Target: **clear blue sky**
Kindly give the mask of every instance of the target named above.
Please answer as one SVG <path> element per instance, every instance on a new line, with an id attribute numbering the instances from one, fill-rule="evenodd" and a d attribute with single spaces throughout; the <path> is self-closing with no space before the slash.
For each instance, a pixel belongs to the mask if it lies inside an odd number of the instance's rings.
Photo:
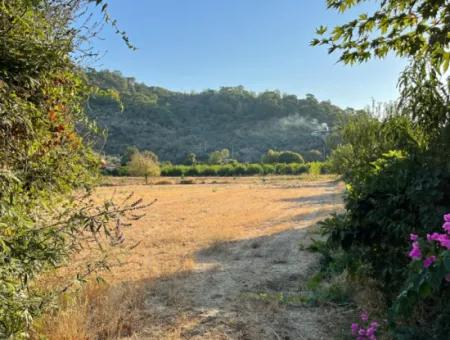
<path id="1" fill-rule="evenodd" d="M 105 28 L 101 35 L 103 39 L 94 41 L 95 48 L 108 53 L 99 61 L 91 66 L 116 70 L 147 84 L 160 86 L 173 90 L 188 92 L 227 86 L 243 85 L 248 89 L 258 92 L 268 89 L 275 89 L 302 97 L 307 93 L 312 93 L 320 100 L 330 100 L 340 106 L 360 108 L 370 104 L 372 97 L 377 101 L 388 101 L 397 97 L 396 81 L 406 61 L 392 57 L 380 61 L 376 60 L 361 65 L 349 66 L 336 63 L 338 55 L 328 55 L 324 47 L 310 47 L 309 43 L 314 36 L 315 28 L 322 24 L 330 27 L 352 18 L 359 10 L 343 15 L 327 9 L 324 0 L 110 0 L 109 9 L 113 18 L 117 19 L 121 29 L 125 30 L 138 50 L 134 52 L 128 49 L 111 28 Z M 361 9 L 370 9 L 370 4 Z"/>

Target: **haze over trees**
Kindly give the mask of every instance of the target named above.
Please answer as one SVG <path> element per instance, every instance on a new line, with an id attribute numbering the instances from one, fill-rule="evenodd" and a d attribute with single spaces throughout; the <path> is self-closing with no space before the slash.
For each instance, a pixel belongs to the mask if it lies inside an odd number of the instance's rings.
<path id="1" fill-rule="evenodd" d="M 229 149 L 231 158 L 241 161 L 259 161 L 262 154 L 269 149 L 290 150 L 303 154 L 313 150 L 322 150 L 323 142 L 319 137 L 310 135 L 314 131 L 333 128 L 339 118 L 345 111 L 327 101 L 320 102 L 311 94 L 302 99 L 275 91 L 268 91 L 257 94 L 249 91 L 241 86 L 233 87 L 224 87 L 218 90 L 208 90 L 198 93 L 180 93 L 157 87 L 147 86 L 117 72 L 88 70 L 87 75 L 89 82 L 105 90 L 113 90 L 117 92 L 123 105 L 123 111 L 117 100 L 109 95 L 93 95 L 89 100 L 87 112 L 102 127 L 107 129 L 109 135 L 103 150 L 108 154 L 122 154 L 127 146 L 135 145 L 141 150 L 145 149 L 154 151 L 162 161 L 171 161 L 175 163 L 183 163 L 189 153 L 194 153 L 199 161 L 207 161 L 209 154 L 216 150 Z"/>

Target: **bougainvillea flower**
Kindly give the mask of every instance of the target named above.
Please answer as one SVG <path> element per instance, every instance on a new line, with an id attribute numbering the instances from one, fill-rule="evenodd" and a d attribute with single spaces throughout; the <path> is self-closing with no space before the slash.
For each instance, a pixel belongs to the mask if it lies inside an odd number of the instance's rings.
<path id="1" fill-rule="evenodd" d="M 430 256 L 425 259 L 423 264 L 424 268 L 429 268 L 436 260 L 436 256 L 432 255 L 434 256 Z"/>
<path id="2" fill-rule="evenodd" d="M 359 324 L 357 323 L 352 323 L 351 327 L 352 333 L 352 335 L 356 336 L 358 333 L 359 328 Z"/>
<path id="3" fill-rule="evenodd" d="M 360 316 L 361 320 L 365 322 L 367 322 L 369 317 L 368 314 L 368 312 L 367 311 L 363 311 Z"/>
<path id="4" fill-rule="evenodd" d="M 414 260 L 416 260 L 421 259 L 422 255 L 420 247 L 418 242 L 413 242 L 412 249 L 409 254 L 410 257 Z"/>
<path id="5" fill-rule="evenodd" d="M 410 240 L 412 241 L 416 241 L 418 239 L 418 235 L 414 234 L 410 234 Z"/>
<path id="6" fill-rule="evenodd" d="M 445 222 L 443 225 L 443 229 L 448 233 L 450 233 L 450 222 Z"/>
<path id="7" fill-rule="evenodd" d="M 445 214 L 444 217 L 444 221 L 446 222 L 450 222 L 450 214 Z"/>

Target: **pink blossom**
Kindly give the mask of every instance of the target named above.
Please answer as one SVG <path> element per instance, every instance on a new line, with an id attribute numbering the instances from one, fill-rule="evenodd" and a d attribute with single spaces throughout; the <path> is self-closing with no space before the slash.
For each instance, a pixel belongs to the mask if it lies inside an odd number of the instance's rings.
<path id="1" fill-rule="evenodd" d="M 368 320 L 368 313 L 367 311 L 363 311 L 360 316 L 361 320 L 365 322 L 369 321 Z"/>
<path id="2" fill-rule="evenodd" d="M 437 233 L 436 232 L 430 235 L 428 233 L 427 238 L 427 240 L 431 241 L 435 241 L 439 242 L 441 246 L 445 248 L 450 249 L 450 240 L 447 234 L 443 234 Z"/>
<path id="3" fill-rule="evenodd" d="M 366 336 L 371 336 L 375 334 L 376 330 L 377 329 L 373 327 L 369 327 L 368 329 L 367 327 Z"/>
<path id="4" fill-rule="evenodd" d="M 450 214 L 445 214 L 444 217 L 444 221 L 446 222 L 450 222 Z"/>
<path id="5" fill-rule="evenodd" d="M 422 255 L 419 244 L 418 242 L 413 242 L 412 249 L 409 254 L 410 257 L 414 260 L 416 260 L 421 259 Z"/>
<path id="6" fill-rule="evenodd" d="M 436 260 L 436 256 L 432 255 L 434 256 L 430 256 L 425 259 L 423 264 L 424 268 L 429 268 Z"/>
<path id="7" fill-rule="evenodd" d="M 372 327 L 376 329 L 379 327 L 379 323 L 375 321 L 374 321 L 370 323 L 370 327 Z"/>
<path id="8" fill-rule="evenodd" d="M 410 240 L 413 241 L 417 241 L 418 237 L 418 235 L 416 234 L 410 234 Z"/>
<path id="9" fill-rule="evenodd" d="M 352 323 L 351 327 L 352 333 L 352 335 L 356 336 L 358 333 L 359 328 L 359 324 L 355 323 Z"/>
<path id="10" fill-rule="evenodd" d="M 448 233 L 450 233 L 450 222 L 445 222 L 443 225 L 443 229 Z"/>
<path id="11" fill-rule="evenodd" d="M 446 283 L 447 282 L 450 282 L 450 274 L 447 274 L 445 278 Z"/>

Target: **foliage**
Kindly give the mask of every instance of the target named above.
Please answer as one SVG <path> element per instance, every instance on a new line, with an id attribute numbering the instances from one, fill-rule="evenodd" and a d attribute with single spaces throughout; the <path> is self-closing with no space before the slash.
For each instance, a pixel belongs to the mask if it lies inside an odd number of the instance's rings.
<path id="1" fill-rule="evenodd" d="M 191 152 L 187 154 L 185 159 L 183 163 L 186 165 L 195 165 L 197 162 L 197 158 L 195 154 Z"/>
<path id="2" fill-rule="evenodd" d="M 450 299 L 450 240 L 448 235 L 450 231 L 450 214 L 444 215 L 443 233 L 434 232 L 427 235 L 426 240 L 415 234 L 411 234 L 412 249 L 409 254 L 412 260 L 408 267 L 409 275 L 391 309 L 392 322 L 401 323 L 402 327 L 397 327 L 395 331 L 396 337 L 405 337 L 405 333 L 415 334 L 422 333 L 421 338 L 445 338 L 449 333 L 450 329 L 446 321 L 450 315 L 449 303 Z M 415 320 L 419 318 L 428 327 L 418 330 L 415 324 L 411 322 L 411 315 L 415 315 Z"/>
<path id="3" fill-rule="evenodd" d="M 146 151 L 140 152 L 138 151 L 131 156 L 131 159 L 127 165 L 128 173 L 133 176 L 141 176 L 145 177 L 146 184 L 149 176 L 160 176 L 160 169 L 159 165 L 158 158 L 154 153 L 150 151 Z"/>
<path id="4" fill-rule="evenodd" d="M 33 319 L 46 310 L 56 294 L 68 289 L 71 282 L 60 282 L 60 287 L 54 291 L 41 291 L 36 284 L 36 279 L 42 274 L 64 265 L 88 243 L 92 245 L 119 244 L 123 239 L 120 218 L 143 205 L 139 201 L 118 206 L 106 201 L 103 206 L 95 206 L 88 189 L 94 183 L 99 163 L 98 158 L 88 145 L 88 141 L 95 128 L 87 119 L 82 111 L 89 90 L 83 74 L 71 59 L 78 39 L 84 40 L 81 31 L 73 26 L 78 12 L 84 10 L 90 1 L 58 0 L 17 0 L 0 2 L 0 34 L 2 41 L 0 64 L 0 299 L 0 338 L 23 338 L 28 336 Z M 79 273 L 75 279 L 80 280 L 108 264 L 102 260 L 89 264 L 85 271 Z"/>
<path id="5" fill-rule="evenodd" d="M 135 146 L 128 146 L 123 153 L 121 159 L 121 165 L 125 165 L 129 163 L 131 160 L 133 155 L 139 153 L 139 149 Z"/>
<path id="6" fill-rule="evenodd" d="M 208 159 L 208 163 L 211 164 L 223 164 L 228 161 L 230 157 L 230 153 L 228 149 L 223 149 L 221 150 L 215 151 L 209 154 Z"/>
<path id="7" fill-rule="evenodd" d="M 311 95 L 301 98 L 276 91 L 268 91 L 257 94 L 240 87 L 224 87 L 218 90 L 208 90 L 198 93 L 181 93 L 136 82 L 133 78 L 123 76 L 118 72 L 85 70 L 91 84 L 103 89 L 114 89 L 119 93 L 124 109 L 121 110 L 116 100 L 111 99 L 107 102 L 96 97 L 89 98 L 88 115 L 97 121 L 100 127 L 107 129 L 109 135 L 105 145 L 105 153 L 117 155 L 122 154 L 127 146 L 135 145 L 140 149 L 150 149 L 156 152 L 162 161 L 170 160 L 175 163 L 184 163 L 186 155 L 191 152 L 196 154 L 197 162 L 206 162 L 210 153 L 216 150 L 229 149 L 233 157 L 245 162 L 256 162 L 260 160 L 260 155 L 272 147 L 281 150 L 290 150 L 301 153 L 309 150 L 322 149 L 323 142 L 317 137 L 311 136 L 311 132 L 317 130 L 324 124 L 330 127 L 334 126 L 340 115 L 345 115 L 345 111 L 327 101 L 319 101 Z"/>
<path id="8" fill-rule="evenodd" d="M 261 160 L 263 164 L 264 163 L 269 163 L 267 164 L 276 163 L 287 163 L 285 164 L 294 163 L 304 163 L 304 160 L 302 156 L 298 153 L 290 151 L 277 151 L 270 149 L 263 156 Z"/>
<path id="9" fill-rule="evenodd" d="M 181 176 L 222 176 L 226 177 L 239 176 L 268 175 L 296 175 L 309 172 L 309 167 L 305 164 L 298 164 L 294 163 L 290 164 L 269 164 L 247 163 L 233 163 L 218 165 L 198 164 L 193 166 L 177 165 L 163 165 L 161 169 L 161 176 L 172 176 L 176 177 Z"/>
<path id="10" fill-rule="evenodd" d="M 333 171 L 342 175 L 346 181 L 357 182 L 372 168 L 371 162 L 375 161 L 383 155 L 391 150 L 402 150 L 411 153 L 426 149 L 428 145 L 425 135 L 421 128 L 415 125 L 412 120 L 405 116 L 392 114 L 383 119 L 379 119 L 366 112 L 359 112 L 352 115 L 348 115 L 343 123 L 336 128 L 335 134 L 337 134 L 340 142 L 332 152 L 329 158 L 330 164 Z"/>
<path id="11" fill-rule="evenodd" d="M 320 161 L 324 160 L 324 156 L 321 151 L 314 149 L 313 149 L 303 153 L 303 157 L 306 162 L 309 162 Z"/>
<path id="12" fill-rule="evenodd" d="M 328 237 L 325 243 L 316 244 L 316 248 L 327 256 L 327 264 L 348 272 L 354 281 L 364 284 L 375 284 L 384 295 L 385 303 L 391 310 L 391 336 L 396 339 L 442 339 L 448 337 L 449 331 L 447 320 L 450 314 L 450 299 L 448 285 L 443 279 L 449 270 L 446 252 L 433 254 L 424 241 L 415 240 L 409 256 L 420 257 L 421 250 L 430 253 L 424 263 L 418 261 L 408 266 L 408 248 L 406 242 L 411 233 L 422 235 L 433 232 L 432 227 L 438 224 L 442 215 L 450 206 L 450 168 L 448 160 L 450 145 L 450 81 L 445 73 L 450 63 L 449 5 L 447 0 L 385 0 L 377 3 L 375 11 L 371 14 L 364 13 L 354 20 L 334 28 L 327 36 L 313 41 L 312 45 L 328 45 L 330 53 L 341 52 L 340 61 L 351 64 L 365 61 L 374 56 L 382 58 L 390 52 L 411 58 L 411 62 L 400 78 L 400 99 L 397 106 L 384 120 L 362 115 L 352 116 L 338 131 L 338 148 L 330 155 L 333 168 L 343 174 L 346 181 L 345 212 L 322 222 L 322 229 Z M 364 2 L 361 0 L 327 0 L 328 6 L 344 12 Z M 320 35 L 327 34 L 327 28 L 321 27 L 316 31 Z"/>
<path id="13" fill-rule="evenodd" d="M 373 13 L 362 13 L 355 19 L 345 24 L 334 27 L 327 37 L 312 40 L 312 45 L 329 45 L 329 53 L 341 51 L 340 60 L 346 63 L 364 62 L 374 57 L 383 58 L 391 51 L 401 57 L 428 58 L 436 69 L 442 68 L 444 72 L 448 69 L 450 58 L 449 46 L 450 42 L 449 30 L 450 14 L 448 0 L 389 0 L 380 2 Z M 327 0 L 328 7 L 344 12 L 362 3 L 364 0 Z M 322 26 L 316 30 L 318 35 L 325 35 L 328 31 L 326 27 Z"/>

